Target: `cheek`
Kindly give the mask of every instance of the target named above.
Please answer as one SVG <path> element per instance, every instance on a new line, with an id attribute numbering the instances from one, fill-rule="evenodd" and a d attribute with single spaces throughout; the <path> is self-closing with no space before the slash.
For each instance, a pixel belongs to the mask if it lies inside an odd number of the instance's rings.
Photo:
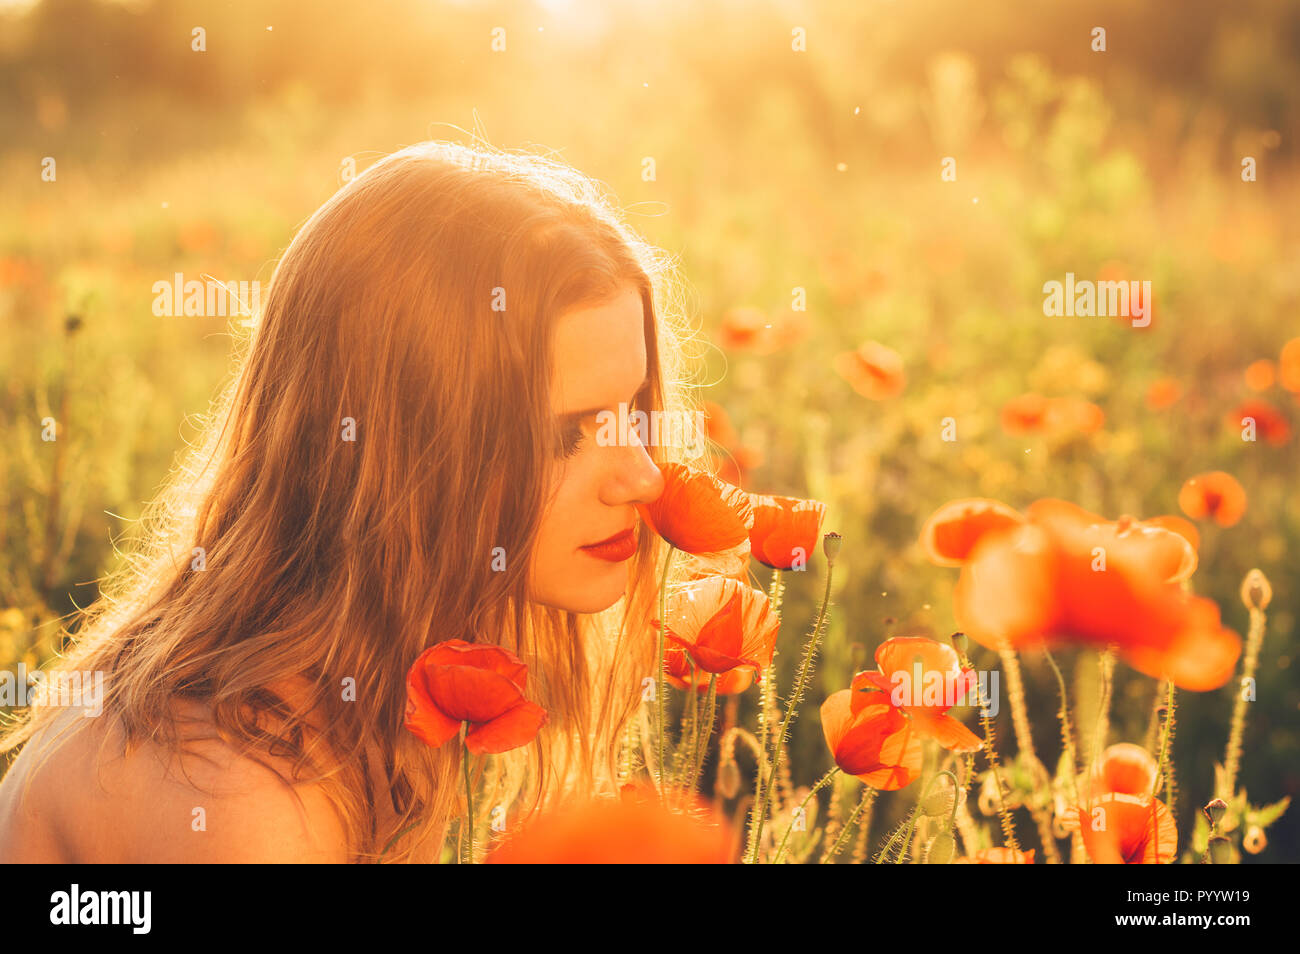
<path id="1" fill-rule="evenodd" d="M 587 541 L 584 535 L 588 528 L 594 508 L 598 505 L 597 486 L 593 467 L 581 455 L 567 463 L 556 479 L 550 501 L 542 519 L 540 534 L 542 547 L 553 555 L 559 550 L 571 550 Z"/>

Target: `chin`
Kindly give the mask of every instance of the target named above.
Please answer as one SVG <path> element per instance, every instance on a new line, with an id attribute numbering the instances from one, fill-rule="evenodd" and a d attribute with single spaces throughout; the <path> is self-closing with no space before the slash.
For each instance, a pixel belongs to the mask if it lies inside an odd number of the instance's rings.
<path id="1" fill-rule="evenodd" d="M 567 599 L 565 608 L 574 613 L 590 614 L 602 612 L 615 605 L 624 596 L 625 588 L 622 584 L 616 587 L 599 587 L 593 586 L 575 592 Z"/>
<path id="2" fill-rule="evenodd" d="M 534 601 L 566 611 L 581 614 L 594 614 L 608 609 L 617 603 L 625 594 L 627 583 L 627 563 L 609 564 L 609 572 L 594 575 L 584 568 L 575 568 L 573 573 L 567 576 L 562 585 L 533 597 Z M 575 581 L 582 581 L 584 585 L 575 585 Z"/>

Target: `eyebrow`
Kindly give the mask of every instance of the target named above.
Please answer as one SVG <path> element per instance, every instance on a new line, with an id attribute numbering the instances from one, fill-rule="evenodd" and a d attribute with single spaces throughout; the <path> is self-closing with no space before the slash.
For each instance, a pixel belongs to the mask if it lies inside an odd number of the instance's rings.
<path id="1" fill-rule="evenodd" d="M 566 421 L 579 419 L 609 409 L 605 407 L 594 407 L 585 409 L 562 413 L 557 418 Z M 647 371 L 646 376 L 634 392 L 633 398 L 647 388 L 653 382 L 652 373 Z"/>

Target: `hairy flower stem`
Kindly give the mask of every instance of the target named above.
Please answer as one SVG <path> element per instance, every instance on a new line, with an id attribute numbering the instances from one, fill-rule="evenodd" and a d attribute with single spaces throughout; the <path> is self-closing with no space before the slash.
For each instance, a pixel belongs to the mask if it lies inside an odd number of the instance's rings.
<path id="1" fill-rule="evenodd" d="M 462 738 L 462 759 L 466 798 L 466 814 L 464 834 L 464 848 L 465 854 L 463 863 L 474 864 L 474 818 L 473 795 L 470 772 L 470 754 L 466 744 Z"/>
<path id="2" fill-rule="evenodd" d="M 1157 682 L 1154 694 L 1143 746 L 1149 752 L 1157 748 L 1161 724 L 1161 717 L 1167 692 L 1166 680 L 1162 679 Z"/>
<path id="3" fill-rule="evenodd" d="M 809 801 L 823 788 L 834 780 L 837 774 L 842 770 L 836 765 L 820 779 L 815 784 L 804 799 L 795 815 L 803 814 Z M 795 825 L 795 817 L 792 817 L 790 824 L 787 828 L 772 860 L 772 864 L 781 864 L 787 844 Z"/>
<path id="4" fill-rule="evenodd" d="M 1067 757 L 1068 769 L 1066 774 L 1067 790 L 1072 804 L 1077 804 L 1078 798 L 1076 778 L 1078 773 L 1077 752 L 1074 740 L 1074 732 L 1070 717 L 1066 686 L 1062 673 L 1050 652 L 1045 650 L 1046 657 L 1058 683 L 1061 703 L 1058 714 L 1064 751 Z"/>
<path id="5" fill-rule="evenodd" d="M 832 863 L 847 843 L 854 830 L 856 824 L 865 811 L 870 809 L 880 791 L 867 785 L 861 798 L 846 822 L 839 836 L 829 850 L 820 858 L 823 864 Z"/>
<path id="6" fill-rule="evenodd" d="M 1224 790 L 1217 793 L 1217 797 L 1231 803 L 1240 766 L 1247 700 L 1244 687 L 1248 680 L 1253 683 L 1255 678 L 1266 625 L 1265 609 L 1271 596 L 1271 588 L 1260 570 L 1252 570 L 1243 584 L 1243 599 L 1250 611 L 1250 622 L 1242 675 L 1234 704 L 1224 764 Z M 1252 585 L 1267 596 L 1254 596 L 1250 591 Z"/>
<path id="7" fill-rule="evenodd" d="M 1098 670 L 1101 689 L 1101 696 L 1098 706 L 1090 754 L 1090 762 L 1096 762 L 1104 749 L 1109 735 L 1109 715 L 1113 691 L 1113 679 L 1116 657 L 1115 646 L 1109 646 L 1098 656 Z"/>
<path id="8" fill-rule="evenodd" d="M 769 734 L 775 719 L 776 648 L 774 647 L 772 663 L 764 670 L 760 684 L 758 720 L 758 741 L 764 754 L 762 762 L 768 762 L 771 758 Z M 779 621 L 781 617 L 784 588 L 782 572 L 779 568 L 774 568 L 769 590 L 769 600 Z M 760 764 L 756 777 L 755 806 L 765 801 L 764 781 L 765 765 Z M 756 825 L 751 817 L 746 850 L 747 858 L 753 848 L 753 841 L 756 836 Z"/>
<path id="9" fill-rule="evenodd" d="M 868 835 L 872 819 L 873 804 L 868 805 L 859 824 L 853 853 L 851 857 L 851 863 L 860 865 L 866 862 Z"/>
<path id="10" fill-rule="evenodd" d="M 656 770 L 658 776 L 656 780 L 661 801 L 665 796 L 667 770 L 665 760 L 666 709 L 667 696 L 666 681 L 665 636 L 667 625 L 665 608 L 667 579 L 675 548 L 670 544 L 664 562 L 659 593 L 659 624 L 656 672 L 656 695 L 655 699 L 656 717 L 655 729 L 656 735 Z"/>
<path id="11" fill-rule="evenodd" d="M 944 831 L 950 831 L 954 825 L 958 794 L 958 788 L 956 776 L 952 772 L 944 771 L 935 775 L 925 787 L 915 809 L 912 813 L 910 822 L 905 833 L 903 843 L 895 860 L 894 864 L 901 864 L 908 853 L 912 837 L 923 814 L 923 808 L 935 784 L 941 779 L 945 777 L 951 780 L 953 787 L 953 803 L 949 810 L 949 815 Z M 890 844 L 894 841 L 891 837 Z"/>
<path id="12" fill-rule="evenodd" d="M 749 863 L 758 863 L 764 825 L 771 797 L 771 790 L 780 761 L 789 726 L 802 699 L 810 676 L 816 651 L 825 628 L 833 575 L 834 562 L 828 560 L 824 593 L 812 631 L 807 641 L 795 681 L 788 700 L 785 715 L 774 740 L 772 765 L 769 770 L 761 799 L 756 800 L 754 808 L 756 820 L 750 819 L 754 835 L 750 852 Z"/>
<path id="13" fill-rule="evenodd" d="M 1075 732 L 1070 715 L 1066 684 L 1060 669 L 1050 651 L 1044 650 L 1046 657 L 1058 682 L 1061 704 L 1058 711 L 1063 747 L 1067 763 L 1065 775 L 1066 791 L 1071 806 L 1078 806 L 1079 802 L 1077 779 L 1079 770 Z M 1071 836 L 1071 860 L 1083 856 L 1084 848 L 1081 834 L 1076 830 Z"/>
<path id="14" fill-rule="evenodd" d="M 1161 741 L 1155 786 L 1157 790 L 1163 781 L 1166 806 L 1175 825 L 1176 825 L 1174 784 L 1172 772 L 1173 768 L 1170 756 L 1175 724 L 1175 684 L 1169 680 L 1164 727 Z"/>
<path id="15" fill-rule="evenodd" d="M 698 726 L 695 734 L 698 738 L 694 745 L 689 773 L 685 781 L 684 796 L 694 793 L 713 731 L 713 725 L 716 713 L 716 692 L 717 674 L 711 673 L 705 708 L 705 714 L 702 724 Z"/>
<path id="16" fill-rule="evenodd" d="M 1014 730 L 1020 755 L 1025 759 L 1031 775 L 1034 797 L 1030 804 L 1031 814 L 1037 826 L 1047 863 L 1060 863 L 1059 851 L 1051 830 L 1050 818 L 1042 805 L 1051 803 L 1050 777 L 1036 754 L 1027 712 L 1024 684 L 1018 656 L 1013 649 L 1002 649 L 998 651 L 1007 678 L 1009 699 L 1011 703 Z"/>
<path id="17" fill-rule="evenodd" d="M 996 735 L 991 719 L 987 714 L 987 700 L 981 715 L 981 721 L 984 732 L 984 747 L 993 777 L 998 799 L 998 815 L 1006 846 L 1019 852 L 1019 845 L 1015 835 L 1014 824 L 1009 811 L 1006 807 L 1000 770 L 1000 764 L 996 746 Z"/>
<path id="18" fill-rule="evenodd" d="M 978 837 L 973 820 L 967 806 L 968 790 L 974 778 L 974 754 L 965 752 L 960 758 L 960 791 L 955 816 L 955 824 L 965 847 L 963 854 L 973 857 L 978 849 Z"/>
<path id="19" fill-rule="evenodd" d="M 680 736 L 675 752 L 674 776 L 678 785 L 684 787 L 688 786 L 687 775 L 694 763 L 694 756 L 698 738 L 699 721 L 698 691 L 696 687 L 696 668 L 690 652 L 684 654 L 689 668 L 688 677 L 688 699 L 683 716 Z"/>

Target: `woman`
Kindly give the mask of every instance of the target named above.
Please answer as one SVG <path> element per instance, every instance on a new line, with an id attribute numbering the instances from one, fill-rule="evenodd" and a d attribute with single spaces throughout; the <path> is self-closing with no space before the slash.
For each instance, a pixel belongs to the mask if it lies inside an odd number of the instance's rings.
<path id="1" fill-rule="evenodd" d="M 654 672 L 654 640 L 648 635 L 663 544 L 637 525 L 636 506 L 662 492 L 658 461 L 685 458 L 681 449 L 595 439 L 599 410 L 630 408 L 688 416 L 678 389 L 683 328 L 663 307 L 671 273 L 668 259 L 636 238 L 589 179 L 548 158 L 443 143 L 424 143 L 389 155 L 337 192 L 299 231 L 276 270 L 248 351 L 203 440 L 147 515 L 143 543 L 86 613 L 62 670 L 107 673 L 103 717 L 38 706 L 0 745 L 6 751 L 26 743 L 0 788 L 0 861 L 435 861 L 449 822 L 462 810 L 458 745 L 429 749 L 403 728 L 406 671 L 424 648 L 449 638 L 498 644 L 517 653 L 529 668 L 527 696 L 549 710 L 549 721 L 532 746 L 494 758 L 495 804 L 512 804 L 510 826 L 570 790 L 613 790 L 622 733 L 639 705 L 642 680 Z M 633 553 L 619 545 L 635 527 Z"/>

